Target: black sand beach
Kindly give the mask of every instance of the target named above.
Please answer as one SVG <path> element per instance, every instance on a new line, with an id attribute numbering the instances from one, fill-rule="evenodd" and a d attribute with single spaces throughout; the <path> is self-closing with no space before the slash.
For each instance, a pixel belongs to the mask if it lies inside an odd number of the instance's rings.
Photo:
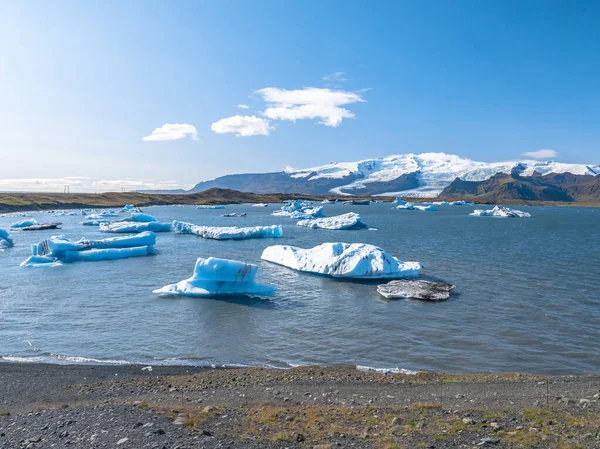
<path id="1" fill-rule="evenodd" d="M 512 374 L 441 374 L 421 373 L 413 375 L 359 371 L 351 367 L 304 367 L 287 370 L 272 370 L 256 368 L 232 369 L 212 369 L 188 367 L 101 366 L 0 363 L 0 448 L 80 447 L 85 448 L 270 448 L 299 447 L 422 448 L 488 447 L 591 448 L 600 447 L 600 376 L 568 377 L 546 377 Z"/>

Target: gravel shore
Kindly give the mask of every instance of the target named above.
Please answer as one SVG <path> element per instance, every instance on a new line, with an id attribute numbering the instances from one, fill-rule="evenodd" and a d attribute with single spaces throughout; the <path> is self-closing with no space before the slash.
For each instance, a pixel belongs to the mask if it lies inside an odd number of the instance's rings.
<path id="1" fill-rule="evenodd" d="M 570 377 L 546 377 L 512 374 L 440 374 L 422 373 L 411 375 L 360 371 L 352 367 L 305 367 L 283 370 L 253 368 L 235 369 L 212 369 L 189 367 L 98 366 L 0 363 L 0 449 L 53 447 L 110 448 L 331 448 L 336 447 L 377 448 L 477 448 L 481 447 L 600 448 L 600 376 Z"/>

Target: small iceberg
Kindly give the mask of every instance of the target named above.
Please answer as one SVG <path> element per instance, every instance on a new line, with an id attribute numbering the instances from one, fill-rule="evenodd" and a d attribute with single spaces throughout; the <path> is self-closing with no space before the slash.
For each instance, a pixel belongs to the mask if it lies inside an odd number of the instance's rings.
<path id="1" fill-rule="evenodd" d="M 283 236 L 283 231 L 281 225 L 248 227 L 217 227 L 201 226 L 190 223 L 174 220 L 172 224 L 172 228 L 175 233 L 186 234 L 194 234 L 206 239 L 227 240 L 238 240 L 254 238 L 278 238 Z"/>
<path id="2" fill-rule="evenodd" d="M 225 209 L 226 206 L 222 205 L 199 205 L 198 204 L 197 209 Z"/>
<path id="3" fill-rule="evenodd" d="M 402 200 L 400 197 L 396 197 L 394 201 L 393 200 L 393 204 L 402 205 L 406 204 L 406 201 Z"/>
<path id="4" fill-rule="evenodd" d="M 141 212 L 141 209 L 132 204 L 128 204 L 130 205 L 125 205 L 121 210 L 121 212 Z"/>
<path id="5" fill-rule="evenodd" d="M 210 257 L 206 259 L 198 257 L 194 270 L 193 276 L 176 284 L 172 284 L 153 291 L 153 293 L 163 296 L 170 295 L 177 295 L 193 297 L 240 296 L 271 296 L 276 292 L 276 288 L 272 286 L 257 284 L 255 280 L 258 267 L 254 265 L 232 260 L 222 259 Z"/>
<path id="6" fill-rule="evenodd" d="M 89 218 L 82 222 L 81 223 L 82 225 L 87 226 L 98 226 L 103 223 L 108 223 L 111 221 L 110 220 L 106 218 L 90 219 Z"/>
<path id="7" fill-rule="evenodd" d="M 133 222 L 142 223 L 157 222 L 156 218 L 150 215 L 142 213 L 131 213 L 133 214 L 129 217 L 118 220 L 115 220 L 115 222 Z"/>
<path id="8" fill-rule="evenodd" d="M 252 204 L 252 207 L 268 207 L 268 204 L 266 203 L 255 203 L 257 204 Z"/>
<path id="9" fill-rule="evenodd" d="M 0 250 L 2 250 L 10 248 L 14 245 L 13 241 L 9 236 L 8 232 L 2 229 L 0 229 Z"/>
<path id="10" fill-rule="evenodd" d="M 38 221 L 33 218 L 26 218 L 18 222 L 14 223 L 10 225 L 10 228 L 15 229 L 19 229 L 29 227 L 38 224 Z"/>
<path id="11" fill-rule="evenodd" d="M 30 226 L 19 228 L 23 231 L 38 231 L 56 229 L 63 224 L 60 222 L 53 222 L 49 223 L 40 223 L 34 224 Z"/>
<path id="12" fill-rule="evenodd" d="M 297 221 L 297 226 L 306 227 L 313 229 L 342 230 L 351 230 L 368 228 L 366 224 L 362 223 L 360 215 L 352 212 L 346 214 L 325 218 L 320 218 Z"/>
<path id="13" fill-rule="evenodd" d="M 353 205 L 370 205 L 371 203 L 371 201 L 369 200 L 352 200 L 351 203 Z"/>
<path id="14" fill-rule="evenodd" d="M 407 299 L 409 298 L 430 301 L 442 301 L 448 299 L 450 292 L 455 286 L 447 283 L 439 283 L 422 280 L 398 280 L 377 286 L 378 293 L 388 299 Z"/>
<path id="15" fill-rule="evenodd" d="M 489 210 L 475 210 L 470 214 L 471 216 L 488 217 L 513 218 L 531 218 L 531 213 L 523 212 L 518 210 L 512 209 L 498 205 L 496 205 L 493 209 Z"/>
<path id="16" fill-rule="evenodd" d="M 229 213 L 221 215 L 223 217 L 229 217 L 227 218 L 236 217 L 246 217 L 247 215 L 247 213 L 237 213 L 233 212 L 235 213 Z"/>
<path id="17" fill-rule="evenodd" d="M 296 219 L 310 219 L 314 218 L 325 217 L 324 211 L 322 206 L 315 207 L 311 204 L 300 200 L 295 200 L 287 203 L 279 210 L 272 213 L 275 216 L 284 216 Z"/>
<path id="18" fill-rule="evenodd" d="M 450 206 L 465 206 L 469 204 L 467 202 L 463 200 L 458 200 L 460 201 L 454 201 L 449 203 Z"/>
<path id="19" fill-rule="evenodd" d="M 369 244 L 355 243 L 351 244 L 338 242 L 336 243 L 325 243 L 310 249 L 306 249 L 284 245 L 269 246 L 263 252 L 261 258 L 267 261 L 300 271 L 342 278 L 365 279 L 391 279 L 416 277 L 419 273 L 421 266 L 419 262 L 404 262 L 399 260 L 380 248 Z"/>
<path id="20" fill-rule="evenodd" d="M 411 202 L 406 202 L 408 203 L 398 205 L 397 204 L 396 209 L 401 210 L 410 210 L 431 211 L 436 211 L 439 209 L 434 205 L 418 205 Z"/>
<path id="21" fill-rule="evenodd" d="M 117 221 L 119 222 L 101 223 L 99 225 L 101 232 L 114 233 L 136 233 L 149 231 L 154 232 L 171 232 L 171 223 L 160 223 L 155 221 L 147 222 Z"/>
<path id="22" fill-rule="evenodd" d="M 71 241 L 63 235 L 55 236 L 32 245 L 32 256 L 21 263 L 21 267 L 54 266 L 77 261 L 94 261 L 111 260 L 150 255 L 155 254 L 154 246 L 157 236 L 152 232 L 145 232 L 134 236 L 118 237 L 96 240 L 82 239 L 78 241 Z"/>

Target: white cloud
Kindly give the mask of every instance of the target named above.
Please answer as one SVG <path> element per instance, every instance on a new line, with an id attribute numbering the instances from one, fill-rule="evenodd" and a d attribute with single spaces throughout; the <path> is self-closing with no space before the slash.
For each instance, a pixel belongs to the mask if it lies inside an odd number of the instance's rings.
<path id="1" fill-rule="evenodd" d="M 249 109 L 249 106 L 245 104 L 239 104 L 236 106 L 240 109 Z"/>
<path id="2" fill-rule="evenodd" d="M 245 116 L 238 115 L 222 119 L 216 122 L 211 125 L 211 130 L 218 134 L 233 133 L 237 136 L 248 136 L 263 135 L 268 136 L 273 127 L 268 120 L 254 116 Z"/>
<path id="3" fill-rule="evenodd" d="M 318 123 L 337 128 L 344 118 L 352 118 L 356 116 L 350 110 L 340 107 L 346 105 L 365 101 L 357 93 L 323 88 L 308 88 L 293 90 L 289 90 L 270 87 L 256 91 L 267 102 L 268 107 L 263 113 L 266 117 L 276 120 L 287 120 L 294 121 L 304 119 L 321 119 Z"/>
<path id="4" fill-rule="evenodd" d="M 345 72 L 334 72 L 332 73 L 324 76 L 323 79 L 324 81 L 339 82 L 347 81 L 348 80 L 345 76 Z"/>
<path id="5" fill-rule="evenodd" d="M 526 157 L 530 157 L 536 159 L 544 159 L 553 158 L 557 156 L 558 152 L 554 150 L 550 149 L 542 149 L 537 151 L 531 152 L 526 152 L 521 154 Z"/>
<path id="6" fill-rule="evenodd" d="M 145 137 L 141 140 L 148 141 L 159 141 L 176 140 L 184 138 L 189 134 L 193 140 L 198 140 L 197 130 L 196 130 L 195 126 L 187 124 L 170 124 L 166 123 L 161 127 L 154 130 L 151 135 Z"/>
<path id="7" fill-rule="evenodd" d="M 99 192 L 114 191 L 112 192 L 139 190 L 185 189 L 189 189 L 192 185 L 183 185 L 175 181 L 156 181 L 148 179 L 138 179 L 128 178 L 120 180 L 96 180 L 86 177 L 65 177 L 61 178 L 31 178 L 9 179 L 0 179 L 0 191 L 41 192 L 64 192 L 64 186 L 68 185 L 71 193 Z"/>

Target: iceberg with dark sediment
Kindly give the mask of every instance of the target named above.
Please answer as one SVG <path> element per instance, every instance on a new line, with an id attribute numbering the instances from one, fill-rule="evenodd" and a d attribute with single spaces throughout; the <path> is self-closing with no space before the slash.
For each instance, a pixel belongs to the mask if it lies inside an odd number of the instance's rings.
<path id="1" fill-rule="evenodd" d="M 148 231 L 155 232 L 171 232 L 171 223 L 160 223 L 155 221 L 149 222 L 119 221 L 118 222 L 100 223 L 100 231 L 110 233 L 136 233 Z"/>
<path id="2" fill-rule="evenodd" d="M 448 283 L 440 283 L 421 280 L 396 280 L 385 284 L 377 286 L 378 293 L 388 299 L 416 299 L 430 301 L 442 301 L 448 299 L 450 292 L 455 286 Z"/>
<path id="3" fill-rule="evenodd" d="M 493 209 L 487 210 L 475 210 L 470 214 L 471 216 L 488 217 L 513 218 L 532 218 L 530 213 L 520 211 L 515 209 L 511 209 L 507 207 L 496 205 Z"/>
<path id="4" fill-rule="evenodd" d="M 38 221 L 33 218 L 26 218 L 18 222 L 14 223 L 10 225 L 10 228 L 17 229 L 23 228 L 31 226 L 38 224 Z"/>
<path id="5" fill-rule="evenodd" d="M 351 244 L 339 242 L 335 243 L 325 243 L 310 249 L 306 249 L 284 245 L 269 246 L 263 251 L 261 259 L 300 271 L 342 278 L 369 279 L 387 279 L 408 278 L 417 276 L 421 268 L 420 262 L 404 262 L 396 258 L 380 248 L 369 244 L 355 243 Z"/>
<path id="6" fill-rule="evenodd" d="M 158 289 L 152 292 L 161 295 L 177 295 L 193 297 L 240 296 L 271 296 L 277 291 L 275 287 L 256 283 L 255 279 L 258 266 L 237 261 L 210 257 L 206 259 L 198 258 L 191 278 Z"/>
<path id="7" fill-rule="evenodd" d="M 238 240 L 254 238 L 278 238 L 283 236 L 283 231 L 281 225 L 246 227 L 221 227 L 201 226 L 191 223 L 174 220 L 172 224 L 172 228 L 175 233 L 186 234 L 194 234 L 206 239 L 227 240 Z"/>
<path id="8" fill-rule="evenodd" d="M 6 249 L 13 247 L 14 244 L 12 239 L 9 236 L 8 232 L 2 229 L 0 229 L 0 251 Z"/>
<path id="9" fill-rule="evenodd" d="M 313 229 L 340 230 L 351 230 L 367 228 L 367 225 L 361 222 L 361 218 L 359 214 L 351 212 L 346 214 L 331 217 L 303 220 L 297 221 L 297 226 L 306 227 Z"/>
<path id="10" fill-rule="evenodd" d="M 77 241 L 71 241 L 63 235 L 55 236 L 32 245 L 32 255 L 22 263 L 20 267 L 38 266 L 45 265 L 54 266 L 77 261 L 94 261 L 111 260 L 150 255 L 155 254 L 154 246 L 157 236 L 152 232 L 144 232 L 134 236 L 118 237 L 96 240 L 81 239 Z"/>

